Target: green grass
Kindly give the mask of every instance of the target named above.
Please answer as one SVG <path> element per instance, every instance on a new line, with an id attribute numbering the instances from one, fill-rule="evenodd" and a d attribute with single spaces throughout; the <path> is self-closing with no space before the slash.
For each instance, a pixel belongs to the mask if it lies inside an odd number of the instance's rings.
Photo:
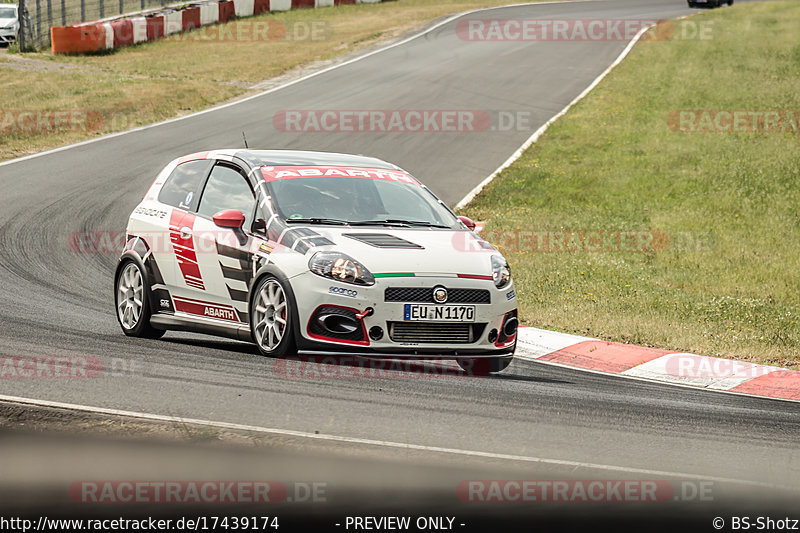
<path id="1" fill-rule="evenodd" d="M 612 340 L 799 368 L 800 333 L 800 133 L 685 133 L 669 130 L 666 117 L 674 110 L 795 110 L 800 117 L 800 4 L 796 2 L 748 4 L 702 12 L 689 20 L 712 25 L 711 39 L 641 42 L 608 77 L 461 211 L 474 219 L 486 220 L 488 234 L 496 237 L 510 230 L 641 230 L 665 233 L 671 241 L 655 250 L 543 253 L 534 247 L 505 247 L 519 293 L 521 320 L 530 325 Z"/>

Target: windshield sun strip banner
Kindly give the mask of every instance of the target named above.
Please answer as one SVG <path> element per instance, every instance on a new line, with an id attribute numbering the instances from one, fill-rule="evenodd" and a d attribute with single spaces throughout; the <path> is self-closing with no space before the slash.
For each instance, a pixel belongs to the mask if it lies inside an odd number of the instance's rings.
<path id="1" fill-rule="evenodd" d="M 399 182 L 421 186 L 418 181 L 406 172 L 394 170 L 335 166 L 265 166 L 261 167 L 262 176 L 266 182 L 295 178 L 335 177 L 344 178 L 357 178 Z"/>

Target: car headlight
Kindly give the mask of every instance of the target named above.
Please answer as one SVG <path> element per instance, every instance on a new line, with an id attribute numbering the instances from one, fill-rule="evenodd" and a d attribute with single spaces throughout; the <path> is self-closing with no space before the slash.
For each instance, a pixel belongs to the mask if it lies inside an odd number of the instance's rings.
<path id="1" fill-rule="evenodd" d="M 337 252 L 318 252 L 311 257 L 308 265 L 311 272 L 323 277 L 329 278 L 337 281 L 359 285 L 367 286 L 375 284 L 374 277 L 368 269 L 356 260 L 345 254 Z"/>
<path id="2" fill-rule="evenodd" d="M 510 271 L 508 264 L 502 256 L 492 255 L 491 258 L 494 284 L 499 290 L 509 284 L 511 278 Z"/>

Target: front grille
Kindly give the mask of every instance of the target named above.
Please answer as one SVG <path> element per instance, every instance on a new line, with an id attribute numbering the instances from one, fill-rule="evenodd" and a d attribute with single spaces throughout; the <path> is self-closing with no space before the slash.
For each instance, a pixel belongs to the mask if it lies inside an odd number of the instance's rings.
<path id="1" fill-rule="evenodd" d="M 432 287 L 390 287 L 385 290 L 385 302 L 407 302 L 434 303 Z M 490 291 L 485 289 L 453 288 L 446 288 L 448 293 L 448 299 L 446 303 L 451 304 L 487 304 L 491 303 L 491 298 Z"/>
<path id="2" fill-rule="evenodd" d="M 479 339 L 485 328 L 486 324 L 459 323 L 435 323 L 407 322 L 388 322 L 390 340 L 397 342 L 425 343 L 442 344 L 467 344 L 472 343 Z"/>

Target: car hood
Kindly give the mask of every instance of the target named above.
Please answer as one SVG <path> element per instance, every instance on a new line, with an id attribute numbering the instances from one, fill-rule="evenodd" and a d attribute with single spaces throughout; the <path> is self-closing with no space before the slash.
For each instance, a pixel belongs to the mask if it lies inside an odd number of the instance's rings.
<path id="1" fill-rule="evenodd" d="M 18 21 L 16 18 L 0 18 L 0 28 L 4 28 Z"/>
<path id="2" fill-rule="evenodd" d="M 373 273 L 378 273 L 459 274 L 492 276 L 491 254 L 500 254 L 491 245 L 471 232 L 464 230 L 455 231 L 436 229 L 397 229 L 379 226 L 366 228 L 359 227 L 335 228 L 313 226 L 311 229 L 335 243 L 316 248 L 320 250 L 335 250 L 345 253 L 363 264 Z"/>

